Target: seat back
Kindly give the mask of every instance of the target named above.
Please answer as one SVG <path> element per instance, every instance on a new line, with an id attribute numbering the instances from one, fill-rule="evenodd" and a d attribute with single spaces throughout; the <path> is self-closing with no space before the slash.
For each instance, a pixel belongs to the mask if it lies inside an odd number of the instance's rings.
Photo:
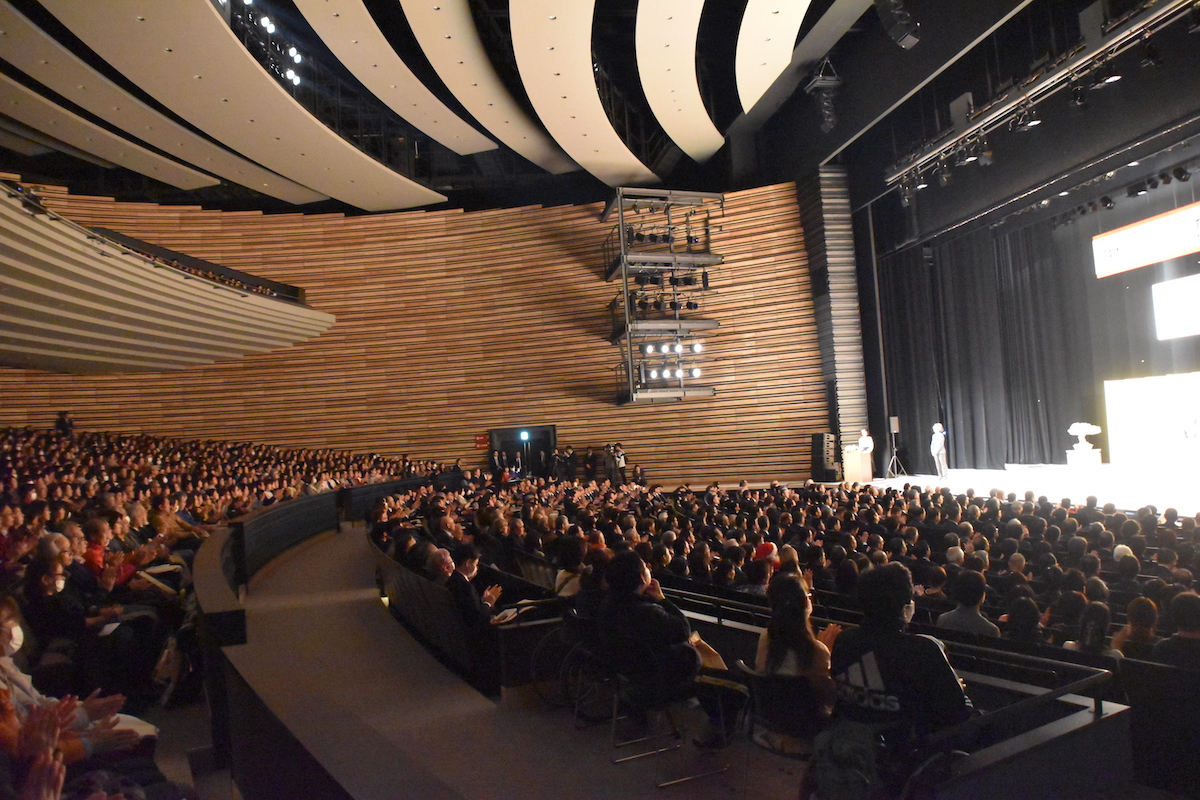
<path id="1" fill-rule="evenodd" d="M 798 739 L 810 739 L 823 729 L 828 719 L 825 709 L 823 696 L 806 677 L 769 674 L 758 672 L 739 660 L 736 667 L 745 677 L 751 693 L 751 722 L 756 727 L 761 727 L 772 733 L 783 735 Z"/>

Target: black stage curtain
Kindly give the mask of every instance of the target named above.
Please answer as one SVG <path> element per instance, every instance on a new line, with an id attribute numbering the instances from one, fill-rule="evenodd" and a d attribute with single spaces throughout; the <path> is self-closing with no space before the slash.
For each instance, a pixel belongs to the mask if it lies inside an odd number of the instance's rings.
<path id="1" fill-rule="evenodd" d="M 951 468 L 1002 468 L 1005 463 L 1063 463 L 1072 438 L 1065 433 L 1072 421 L 1094 419 L 1095 392 L 1087 314 L 1086 277 L 1075 274 L 1083 260 L 1063 258 L 1050 238 L 1048 226 L 1040 225 L 1010 232 L 981 229 L 932 246 L 913 247 L 879 259 L 885 359 L 890 413 L 900 417 L 899 452 L 909 472 L 931 473 L 935 466 L 927 448 L 933 423 L 940 420 L 947 426 Z"/>

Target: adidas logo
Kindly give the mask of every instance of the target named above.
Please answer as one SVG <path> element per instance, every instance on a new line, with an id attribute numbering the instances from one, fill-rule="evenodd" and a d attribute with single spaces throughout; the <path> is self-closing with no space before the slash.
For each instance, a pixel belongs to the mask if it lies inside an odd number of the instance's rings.
<path id="1" fill-rule="evenodd" d="M 839 695 L 844 699 L 862 708 L 879 711 L 896 712 L 900 710 L 899 700 L 896 696 L 887 694 L 878 666 L 875 654 L 871 651 L 867 653 L 857 662 L 852 664 L 835 676 L 835 680 L 838 685 Z"/>

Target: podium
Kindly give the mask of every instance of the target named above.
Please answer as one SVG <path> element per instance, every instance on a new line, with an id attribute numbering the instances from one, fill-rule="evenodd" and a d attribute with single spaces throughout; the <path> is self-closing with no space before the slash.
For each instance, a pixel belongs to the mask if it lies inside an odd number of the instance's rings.
<path id="1" fill-rule="evenodd" d="M 873 478 L 872 454 L 861 451 L 857 445 L 851 445 L 843 448 L 843 478 L 845 482 L 869 483 Z"/>

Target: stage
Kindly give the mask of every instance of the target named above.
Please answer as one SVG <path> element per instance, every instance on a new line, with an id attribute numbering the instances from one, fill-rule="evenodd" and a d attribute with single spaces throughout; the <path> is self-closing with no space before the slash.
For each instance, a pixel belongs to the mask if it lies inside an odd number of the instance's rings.
<path id="1" fill-rule="evenodd" d="M 1032 490 L 1035 498 L 1044 495 L 1055 503 L 1068 496 L 1074 505 L 1082 505 L 1089 494 L 1096 496 L 1101 507 L 1107 503 L 1113 503 L 1119 511 L 1129 513 L 1148 505 L 1154 505 L 1160 514 L 1168 507 L 1176 508 L 1182 516 L 1196 515 L 1200 509 L 1200 473 L 1168 475 L 1159 475 L 1150 467 L 1137 473 L 1110 464 L 1088 467 L 1076 467 L 1054 464 L 1025 465 L 1011 464 L 1004 469 L 950 469 L 945 480 L 934 475 L 922 474 L 885 479 L 877 477 L 872 483 L 879 486 L 900 487 L 907 483 L 924 487 L 947 486 L 956 494 L 973 489 L 977 495 L 985 495 L 992 489 L 997 488 L 1022 498 L 1027 490 Z"/>

